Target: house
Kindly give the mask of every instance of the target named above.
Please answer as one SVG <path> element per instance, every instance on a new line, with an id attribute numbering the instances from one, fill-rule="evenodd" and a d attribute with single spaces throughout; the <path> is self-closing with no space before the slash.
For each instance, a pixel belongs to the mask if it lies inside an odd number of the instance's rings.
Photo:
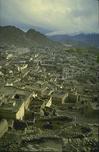
<path id="1" fill-rule="evenodd" d="M 24 102 L 20 101 L 21 102 L 16 102 L 15 105 L 11 104 L 5 104 L 1 106 L 0 107 L 0 117 L 8 119 L 16 119 L 20 120 L 18 119 L 22 120 L 24 116 L 25 112 L 24 106 Z"/>
<path id="2" fill-rule="evenodd" d="M 99 104 L 96 102 L 88 102 L 88 104 L 86 108 L 84 110 L 86 116 L 98 118 L 99 115 Z M 99 119 L 98 119 L 98 120 L 99 120 Z"/>
<path id="3" fill-rule="evenodd" d="M 77 93 L 73 93 L 69 92 L 67 98 L 65 99 L 65 103 L 77 103 L 79 99 L 79 95 Z"/>
<path id="4" fill-rule="evenodd" d="M 2 94 L 4 90 L 4 94 L 1 99 L 0 110 L 0 116 L 1 118 L 10 119 L 15 119 L 22 120 L 24 117 L 25 113 L 28 108 L 29 105 L 31 101 L 32 93 L 24 90 L 19 89 L 12 87 L 3 87 L 5 88 L 1 89 Z"/>
<path id="5" fill-rule="evenodd" d="M 54 93 L 53 92 L 52 99 L 52 103 L 55 104 L 59 105 L 64 104 L 67 97 L 68 97 L 68 93 L 59 91 L 58 91 Z"/>

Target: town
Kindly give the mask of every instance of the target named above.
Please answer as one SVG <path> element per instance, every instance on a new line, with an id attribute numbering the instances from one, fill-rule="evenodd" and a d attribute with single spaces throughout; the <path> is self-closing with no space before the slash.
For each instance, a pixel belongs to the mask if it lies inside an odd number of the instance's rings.
<path id="1" fill-rule="evenodd" d="M 99 125 L 99 64 L 97 61 L 97 48 L 78 48 L 70 46 L 62 46 L 48 47 L 44 47 L 20 48 L 13 46 L 0 48 L 0 151 L 15 151 L 54 152 L 77 152 L 75 151 L 84 152 L 94 152 L 98 151 Z"/>

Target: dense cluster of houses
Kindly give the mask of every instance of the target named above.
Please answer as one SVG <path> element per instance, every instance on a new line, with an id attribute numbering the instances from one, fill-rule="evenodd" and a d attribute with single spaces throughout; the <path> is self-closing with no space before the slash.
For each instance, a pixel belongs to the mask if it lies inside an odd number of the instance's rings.
<path id="1" fill-rule="evenodd" d="M 40 121 L 44 126 L 43 119 L 51 119 L 51 116 L 55 120 L 63 115 L 68 115 L 72 112 L 70 116 L 73 118 L 78 114 L 87 117 L 93 117 L 97 118 L 99 113 L 99 99 L 98 93 L 99 89 L 98 85 L 99 83 L 98 81 L 99 65 L 96 64 L 96 56 L 94 55 L 89 56 L 84 51 L 81 55 L 76 52 L 70 51 L 66 51 L 66 49 L 58 50 L 54 48 L 37 48 L 29 50 L 25 48 L 25 53 L 22 48 L 17 51 L 10 50 L 12 49 L 6 50 L 1 49 L 0 58 L 1 58 L 0 63 L 0 123 L 0 138 L 4 133 L 1 132 L 4 126 L 4 132 L 8 130 L 10 120 L 19 120 L 24 121 L 29 119 L 34 121 L 36 119 Z M 51 126 L 52 124 L 47 125 Z"/>

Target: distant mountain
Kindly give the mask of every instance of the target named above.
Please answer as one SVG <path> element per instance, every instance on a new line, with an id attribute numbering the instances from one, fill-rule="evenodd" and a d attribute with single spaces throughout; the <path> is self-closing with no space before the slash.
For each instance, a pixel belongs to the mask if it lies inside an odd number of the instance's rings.
<path id="1" fill-rule="evenodd" d="M 38 46 L 52 46 L 58 44 L 56 43 L 51 40 L 50 40 L 44 35 L 39 32 L 38 32 L 33 29 L 28 30 L 30 31 L 25 32 L 21 30 L 20 29 L 13 26 L 0 26 L 0 45 L 4 44 L 9 45 L 14 45 L 20 47 L 31 47 L 35 46 L 33 47 Z"/>
<path id="2" fill-rule="evenodd" d="M 46 34 L 51 32 L 53 31 L 46 28 L 44 28 L 37 26 L 33 26 L 32 28 L 37 31 L 38 31 L 43 34 Z"/>
<path id="3" fill-rule="evenodd" d="M 91 34 L 80 34 L 72 36 L 70 35 L 58 35 L 48 36 L 48 38 L 50 38 L 51 40 L 67 43 L 72 43 L 70 42 L 75 43 L 79 43 L 87 45 L 96 46 L 98 46 L 99 48 L 99 34 L 93 33 Z"/>

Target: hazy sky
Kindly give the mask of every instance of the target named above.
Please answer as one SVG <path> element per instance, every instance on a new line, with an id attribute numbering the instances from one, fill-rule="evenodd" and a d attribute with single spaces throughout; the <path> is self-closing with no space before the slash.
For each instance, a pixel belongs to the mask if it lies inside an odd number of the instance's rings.
<path id="1" fill-rule="evenodd" d="M 33 26 L 39 26 L 48 29 L 52 30 L 55 33 L 66 33 L 85 32 L 99 32 L 98 23 L 98 5 L 97 0 L 0 0 L 0 25 L 15 25 L 18 27 L 25 29 L 31 28 Z"/>

